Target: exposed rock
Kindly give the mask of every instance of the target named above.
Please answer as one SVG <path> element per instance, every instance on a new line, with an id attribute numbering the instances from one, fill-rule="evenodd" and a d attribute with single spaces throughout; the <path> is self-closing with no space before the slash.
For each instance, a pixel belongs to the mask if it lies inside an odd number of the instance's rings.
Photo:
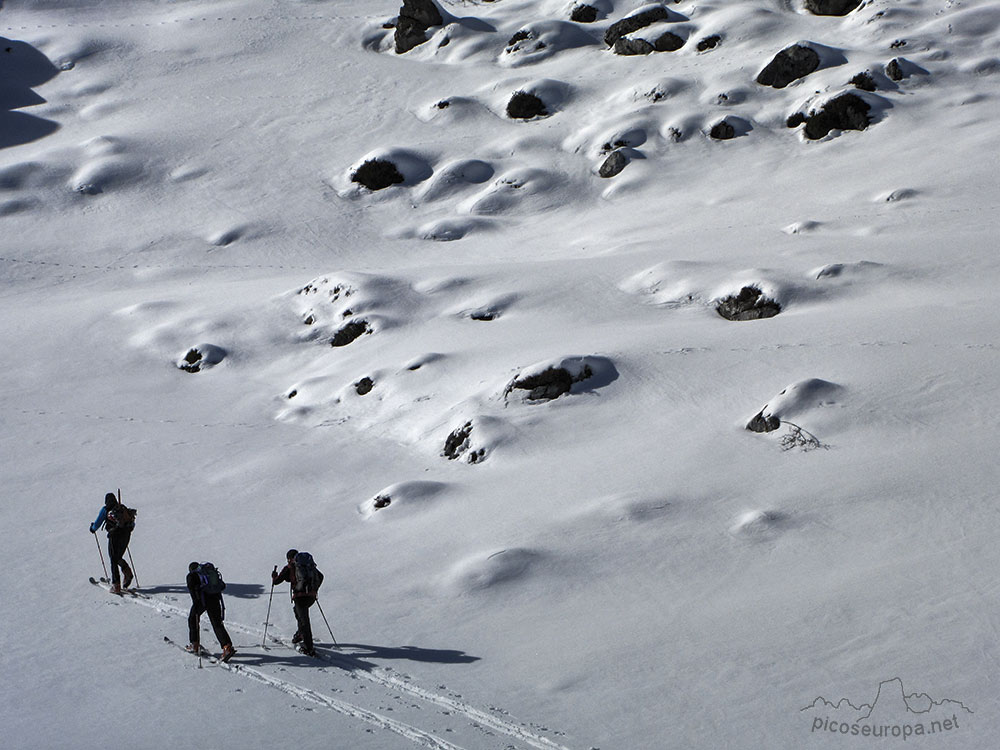
<path id="1" fill-rule="evenodd" d="M 709 134 L 711 138 L 718 140 L 726 140 L 734 138 L 736 136 L 736 132 L 734 126 L 726 120 L 722 120 L 714 125 L 711 129 Z"/>
<path id="2" fill-rule="evenodd" d="M 403 0 L 394 34 L 395 50 L 397 54 L 402 54 L 427 41 L 426 31 L 431 27 L 443 25 L 443 20 L 439 10 L 432 0 Z"/>
<path id="3" fill-rule="evenodd" d="M 353 385 L 358 395 L 366 395 L 374 388 L 374 381 L 369 377 L 364 377 Z"/>
<path id="4" fill-rule="evenodd" d="M 176 362 L 177 368 L 190 373 L 198 373 L 219 363 L 226 357 L 226 351 L 219 347 L 209 344 L 199 344 L 198 346 L 190 348 L 181 359 Z"/>
<path id="5" fill-rule="evenodd" d="M 807 122 L 807 117 L 805 113 L 801 112 L 796 112 L 789 116 L 786 121 L 786 126 L 789 128 L 795 128 L 804 123 Z"/>
<path id="6" fill-rule="evenodd" d="M 760 289 L 754 286 L 744 286 L 738 295 L 730 295 L 719 302 L 716 309 L 720 316 L 732 321 L 747 321 L 773 317 L 781 312 L 781 305 L 776 301 L 764 296 Z"/>
<path id="7" fill-rule="evenodd" d="M 613 48 L 613 52 L 618 55 L 626 56 L 641 55 L 646 55 L 654 52 L 654 45 L 649 41 L 639 38 L 634 39 L 627 37 L 621 37 L 615 41 Z"/>
<path id="8" fill-rule="evenodd" d="M 562 367 L 550 367 L 542 372 L 513 380 L 508 387 L 506 393 L 510 393 L 514 389 L 529 391 L 525 399 L 531 401 L 542 401 L 554 399 L 570 391 L 574 383 L 583 381 L 594 375 L 590 367 L 585 365 L 576 377 Z"/>
<path id="9" fill-rule="evenodd" d="M 774 58 L 759 74 L 755 81 L 759 84 L 781 89 L 793 81 L 804 77 L 815 71 L 819 67 L 820 61 L 819 54 L 811 48 L 799 45 L 793 45 L 779 52 Z"/>
<path id="10" fill-rule="evenodd" d="M 387 160 L 379 159 L 371 159 L 366 161 L 351 174 L 351 181 L 357 183 L 373 191 L 380 190 L 405 181 L 395 164 Z"/>
<path id="11" fill-rule="evenodd" d="M 764 433 L 774 431 L 780 428 L 781 424 L 780 419 L 774 416 L 769 416 L 765 417 L 762 409 L 758 414 L 754 416 L 746 426 L 747 430 L 759 433 Z"/>
<path id="12" fill-rule="evenodd" d="M 377 510 L 382 509 L 388 507 L 391 503 L 391 497 L 387 495 L 382 495 L 380 494 L 374 498 L 372 502 L 373 508 Z"/>
<path id="13" fill-rule="evenodd" d="M 200 351 L 195 348 L 191 348 L 178 365 L 179 368 L 190 373 L 196 373 L 200 371 L 200 363 L 203 357 Z"/>
<path id="14" fill-rule="evenodd" d="M 547 116 L 548 112 L 543 101 L 537 96 L 528 92 L 522 91 L 517 91 L 512 96 L 506 108 L 506 112 L 507 116 L 513 119 L 529 119 L 539 116 Z"/>
<path id="15" fill-rule="evenodd" d="M 348 345 L 364 334 L 372 333 L 366 320 L 354 320 L 349 322 L 336 332 L 330 342 L 332 347 L 339 347 Z"/>
<path id="16" fill-rule="evenodd" d="M 529 40 L 533 38 L 533 34 L 528 30 L 523 30 L 523 29 L 514 33 L 507 43 L 507 48 L 513 48 L 520 42 Z"/>
<path id="17" fill-rule="evenodd" d="M 678 50 L 684 45 L 685 39 L 671 32 L 664 32 L 653 43 L 654 49 L 658 52 L 669 52 Z"/>
<path id="18" fill-rule="evenodd" d="M 471 420 L 464 425 L 451 432 L 446 439 L 443 451 L 443 455 L 452 460 L 459 458 L 464 449 L 468 447 L 473 426 Z"/>
<path id="19" fill-rule="evenodd" d="M 659 21 L 665 21 L 669 19 L 669 12 L 664 6 L 658 6 L 617 21 L 608 28 L 604 36 L 604 41 L 608 47 L 613 47 L 619 38 Z"/>
<path id="20" fill-rule="evenodd" d="M 442 454 L 450 460 L 455 460 L 465 455 L 466 461 L 471 464 L 479 463 L 486 457 L 486 451 L 482 448 L 474 450 L 471 447 L 471 435 L 473 431 L 473 423 L 470 421 L 450 434 L 446 439 Z"/>
<path id="21" fill-rule="evenodd" d="M 721 41 L 721 35 L 711 35 L 711 36 L 704 38 L 697 43 L 697 51 L 702 52 L 716 48 Z"/>
<path id="22" fill-rule="evenodd" d="M 805 8 L 815 15 L 830 16 L 844 16 L 854 10 L 861 4 L 861 0 L 805 0 Z"/>
<path id="23" fill-rule="evenodd" d="M 584 4 L 578 4 L 573 9 L 570 16 L 570 20 L 579 23 L 592 23 L 596 21 L 599 14 L 598 9 L 590 5 Z"/>
<path id="24" fill-rule="evenodd" d="M 870 92 L 874 92 L 877 87 L 875 80 L 866 70 L 854 76 L 849 82 L 852 85 L 859 89 Z"/>
<path id="25" fill-rule="evenodd" d="M 870 105 L 854 93 L 845 93 L 827 102 L 818 113 L 811 113 L 805 125 L 804 133 L 807 138 L 815 140 L 824 137 L 832 130 L 865 130 L 870 123 L 869 113 Z"/>
<path id="26" fill-rule="evenodd" d="M 621 172 L 630 161 L 621 148 L 612 152 L 605 160 L 599 169 L 599 176 L 603 178 L 610 178 L 615 176 Z"/>
<path id="27" fill-rule="evenodd" d="M 885 70 L 887 77 L 896 82 L 901 81 L 905 76 L 898 58 L 895 58 L 886 65 Z"/>
<path id="28" fill-rule="evenodd" d="M 685 39 L 671 32 L 664 32 L 652 42 L 641 38 L 621 37 L 614 43 L 613 52 L 620 55 L 645 55 L 654 52 L 661 52 L 676 51 L 684 45 Z"/>

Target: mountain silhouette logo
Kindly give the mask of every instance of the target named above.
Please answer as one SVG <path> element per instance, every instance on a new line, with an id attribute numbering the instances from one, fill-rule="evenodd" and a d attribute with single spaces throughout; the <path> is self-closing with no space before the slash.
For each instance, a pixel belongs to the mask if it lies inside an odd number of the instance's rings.
<path id="1" fill-rule="evenodd" d="M 811 732 L 878 738 L 919 736 L 953 731 L 961 728 L 973 711 L 961 701 L 951 698 L 938 699 L 925 692 L 906 692 L 902 679 L 895 677 L 880 682 L 872 701 L 856 704 L 846 697 L 832 701 L 820 695 L 799 711 L 810 712 L 812 719 Z"/>
<path id="2" fill-rule="evenodd" d="M 834 703 L 819 695 L 812 703 L 799 710 L 803 711 L 816 710 L 854 712 L 856 720 L 862 721 L 874 718 L 891 716 L 896 717 L 900 714 L 929 714 L 937 708 L 944 710 L 958 709 L 970 715 L 975 713 L 960 701 L 952 699 L 936 700 L 926 693 L 906 693 L 901 679 L 897 677 L 880 682 L 873 702 L 854 705 L 848 698 L 841 698 Z"/>

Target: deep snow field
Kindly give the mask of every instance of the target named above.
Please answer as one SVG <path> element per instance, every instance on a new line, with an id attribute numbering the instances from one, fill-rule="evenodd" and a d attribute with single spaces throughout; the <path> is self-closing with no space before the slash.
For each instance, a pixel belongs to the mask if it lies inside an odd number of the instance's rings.
<path id="1" fill-rule="evenodd" d="M 910 748 L 996 748 L 1000 680 L 999 407 L 1000 3 L 995 0 L 867 0 L 844 16 L 815 16 L 798 0 L 694 0 L 650 6 L 640 0 L 593 0 L 594 21 L 572 22 L 573 0 L 439 0 L 442 18 L 410 52 L 394 51 L 397 0 L 2 0 L 0 11 L 0 265 L 3 561 L 0 714 L 3 748 L 317 748 L 479 750 Z M 228 581 L 226 620 L 239 652 L 228 669 L 183 654 L 162 640 L 186 641 L 188 561 L 213 560 Z M 287 586 L 275 588 L 266 648 L 261 646 L 273 567 L 290 547 L 311 551 L 327 578 L 320 600 L 340 647 L 312 608 L 321 661 L 294 653 Z M 86 580 L 103 574 L 89 527 L 109 490 L 139 511 L 131 549 L 144 598 L 115 598 Z M 628 35 L 629 45 L 679 36 L 679 50 L 622 56 L 604 42 L 613 23 L 654 6 L 666 18 Z M 807 135 L 825 104 L 848 92 L 866 104 L 868 127 Z M 777 53 L 797 44 L 816 69 L 778 89 L 755 81 Z M 727 321 L 715 307 L 750 286 L 781 308 L 775 317 Z M 374 191 L 351 178 L 370 159 L 392 161 L 402 182 Z M 545 114 L 517 120 L 506 109 L 516 91 L 536 95 Z M 873 92 L 848 83 L 868 71 Z M 599 175 L 612 152 L 620 174 Z M 218 648 L 203 616 L 203 645 Z"/>

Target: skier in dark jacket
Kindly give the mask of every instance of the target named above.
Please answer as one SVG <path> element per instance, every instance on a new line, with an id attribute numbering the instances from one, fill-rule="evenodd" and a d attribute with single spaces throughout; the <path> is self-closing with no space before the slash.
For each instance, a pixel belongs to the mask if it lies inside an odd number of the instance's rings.
<path id="1" fill-rule="evenodd" d="M 222 649 L 222 661 L 227 662 L 236 652 L 232 645 L 232 641 L 223 624 L 225 608 L 221 591 L 225 589 L 225 583 L 216 569 L 209 563 L 190 562 L 186 583 L 192 599 L 192 605 L 188 619 L 190 642 L 186 650 L 196 654 L 200 654 L 200 617 L 202 613 L 207 613 L 216 636 Z M 210 589 L 219 589 L 217 592 Z"/>
<path id="2" fill-rule="evenodd" d="M 124 588 L 128 588 L 133 580 L 133 572 L 124 560 L 134 525 L 135 511 L 127 508 L 118 501 L 115 493 L 106 493 L 104 506 L 100 510 L 96 520 L 90 525 L 90 532 L 94 534 L 104 525 L 108 536 L 108 550 L 111 566 L 111 593 L 121 594 L 123 588 L 119 570 L 124 577 Z"/>
<path id="3" fill-rule="evenodd" d="M 300 652 L 310 656 L 316 656 L 314 646 L 309 613 L 309 608 L 316 602 L 318 590 L 323 581 L 323 574 L 316 568 L 309 553 L 301 553 L 291 548 L 286 554 L 287 565 L 278 573 L 276 565 L 272 571 L 272 585 L 290 581 L 292 603 L 298 629 L 293 638 L 293 643 L 301 643 Z"/>

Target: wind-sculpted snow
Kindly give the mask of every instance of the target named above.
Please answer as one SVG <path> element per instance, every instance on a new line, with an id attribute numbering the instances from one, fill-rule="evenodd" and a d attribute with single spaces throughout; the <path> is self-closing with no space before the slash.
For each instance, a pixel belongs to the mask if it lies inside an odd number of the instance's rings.
<path id="1" fill-rule="evenodd" d="M 1000 3 L 996 0 L 681 0 L 199 0 L 0 0 L 0 161 L 0 310 L 5 324 L 0 409 L 10 566 L 4 596 L 3 676 L 14 699 L 0 702 L 5 747 L 258 747 L 481 750 L 848 747 L 852 738 L 820 736 L 841 717 L 798 712 L 817 696 L 863 696 L 891 674 L 971 709 L 926 745 L 992 750 L 1000 733 L 992 697 L 995 607 L 987 583 L 995 566 L 998 310 L 996 127 L 1000 111 Z M 239 652 L 230 671 L 159 642 L 185 640 L 189 597 L 183 582 L 190 560 L 213 560 L 226 575 L 226 618 Z M 105 533 L 87 534 L 107 491 L 140 510 L 129 552 L 147 599 L 119 599 L 85 582 L 107 566 Z M 289 648 L 296 627 L 286 584 L 271 587 L 269 574 L 291 547 L 312 552 L 327 578 L 311 619 L 323 658 L 313 661 Z M 791 59 L 777 87 L 756 80 L 789 47 Z M 206 621 L 201 645 L 217 648 Z"/>

